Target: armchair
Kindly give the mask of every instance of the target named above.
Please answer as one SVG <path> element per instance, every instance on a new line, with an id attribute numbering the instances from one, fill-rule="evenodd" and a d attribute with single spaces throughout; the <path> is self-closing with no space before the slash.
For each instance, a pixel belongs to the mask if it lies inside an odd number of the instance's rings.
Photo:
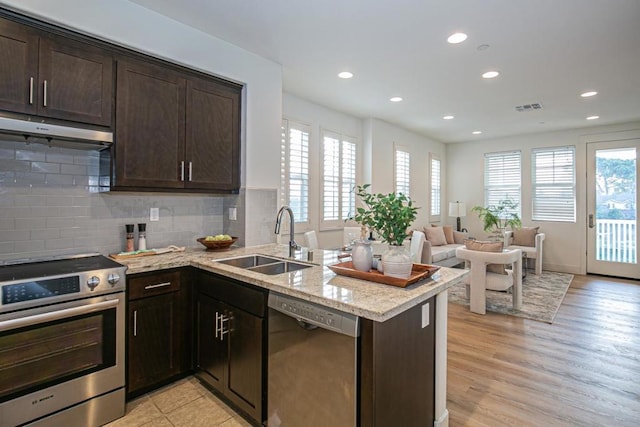
<path id="1" fill-rule="evenodd" d="M 520 229 L 516 229 L 514 237 L 514 231 L 505 231 L 504 236 L 504 244 L 507 249 L 519 249 L 526 254 L 526 259 L 525 263 L 528 263 L 528 259 L 535 259 L 535 268 L 534 273 L 539 276 L 542 272 L 543 243 L 545 239 L 545 233 L 537 233 L 538 227 L 533 228 L 523 227 Z M 527 268 L 526 264 L 523 268 Z"/>
<path id="2" fill-rule="evenodd" d="M 470 266 L 470 273 L 468 277 L 466 292 L 470 302 L 470 312 L 481 314 L 486 314 L 486 290 L 496 290 L 503 291 L 512 288 L 513 304 L 513 309 L 520 309 L 522 305 L 522 251 L 519 249 L 507 250 L 499 252 L 489 252 L 468 249 L 460 246 L 456 251 L 456 257 L 468 261 Z M 495 273 L 487 271 L 487 264 L 512 264 L 513 268 L 504 274 Z"/>

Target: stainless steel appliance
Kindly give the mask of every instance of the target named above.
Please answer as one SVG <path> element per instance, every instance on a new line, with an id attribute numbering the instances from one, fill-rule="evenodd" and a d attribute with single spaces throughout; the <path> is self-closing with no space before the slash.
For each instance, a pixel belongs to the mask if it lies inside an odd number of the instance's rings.
<path id="1" fill-rule="evenodd" d="M 268 341 L 269 350 L 268 369 L 268 427 L 304 426 L 309 427 L 324 426 L 357 426 L 357 350 L 359 331 L 359 317 L 288 296 L 271 292 L 268 301 L 269 312 Z"/>
<path id="2" fill-rule="evenodd" d="M 6 427 L 18 425 L 43 426 L 99 426 L 122 416 L 125 409 L 124 333 L 125 317 L 125 267 L 99 254 L 76 256 L 0 265 L 0 426 Z"/>

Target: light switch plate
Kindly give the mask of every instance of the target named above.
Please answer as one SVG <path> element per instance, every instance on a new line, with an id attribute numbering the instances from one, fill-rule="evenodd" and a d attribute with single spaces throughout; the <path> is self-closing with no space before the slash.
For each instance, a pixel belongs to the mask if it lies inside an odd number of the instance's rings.
<path id="1" fill-rule="evenodd" d="M 427 303 L 422 306 L 422 328 L 424 328 L 429 325 L 430 313 L 429 307 L 431 303 Z"/>
<path id="2" fill-rule="evenodd" d="M 159 208 L 150 208 L 150 221 L 159 221 Z"/>
<path id="3" fill-rule="evenodd" d="M 237 220 L 237 209 L 236 207 L 233 207 L 229 208 L 229 220 Z"/>

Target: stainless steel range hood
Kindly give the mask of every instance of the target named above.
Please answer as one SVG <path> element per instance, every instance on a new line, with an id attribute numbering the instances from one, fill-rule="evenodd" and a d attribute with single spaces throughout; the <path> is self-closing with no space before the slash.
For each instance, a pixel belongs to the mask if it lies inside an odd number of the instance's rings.
<path id="1" fill-rule="evenodd" d="M 27 143 L 37 143 L 55 147 L 92 150 L 101 150 L 109 147 L 113 142 L 113 132 L 77 127 L 71 127 L 64 125 L 39 122 L 26 119 L 21 119 L 0 115 L 0 137 L 14 141 L 23 141 Z"/>

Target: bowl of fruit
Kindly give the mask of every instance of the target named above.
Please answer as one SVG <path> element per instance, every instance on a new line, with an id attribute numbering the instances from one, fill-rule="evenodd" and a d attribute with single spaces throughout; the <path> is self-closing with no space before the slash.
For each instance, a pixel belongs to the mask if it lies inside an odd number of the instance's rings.
<path id="1" fill-rule="evenodd" d="M 219 234 L 214 236 L 210 235 L 202 238 L 198 238 L 197 241 L 206 247 L 209 251 L 221 250 L 225 250 L 227 249 L 236 242 L 238 238 L 225 234 Z"/>

